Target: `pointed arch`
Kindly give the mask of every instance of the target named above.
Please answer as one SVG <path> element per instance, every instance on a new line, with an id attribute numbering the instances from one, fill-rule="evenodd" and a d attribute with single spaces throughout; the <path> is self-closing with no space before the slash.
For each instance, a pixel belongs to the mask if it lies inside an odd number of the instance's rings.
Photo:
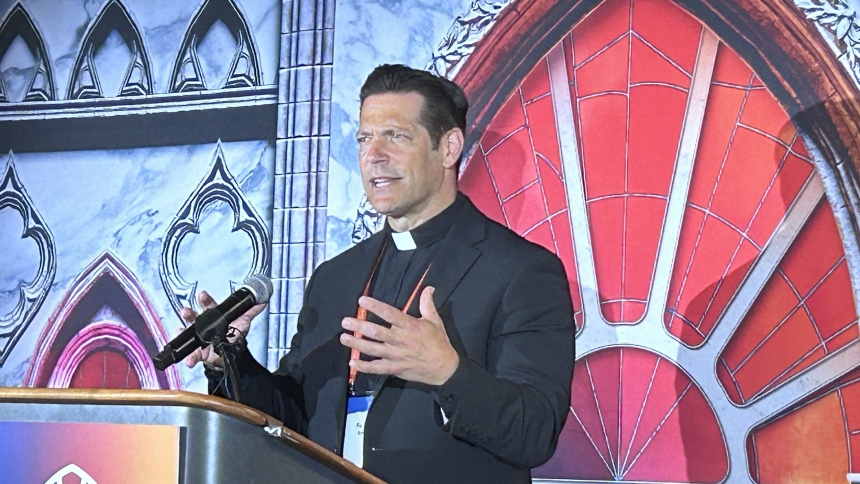
<path id="1" fill-rule="evenodd" d="M 171 75 L 170 92 L 178 92 L 197 91 L 210 89 L 252 87 L 260 84 L 260 70 L 256 46 L 244 15 L 233 0 L 204 0 L 192 19 L 184 37 Z M 224 62 L 230 62 L 230 68 L 223 86 L 214 86 L 215 79 L 205 80 L 197 52 L 198 44 L 204 37 L 212 26 L 218 19 L 225 24 L 236 42 L 236 50 L 232 59 Z"/>
<path id="2" fill-rule="evenodd" d="M 137 373 L 143 388 L 162 389 L 180 389 L 179 373 L 174 366 L 162 373 L 155 370 L 150 357 L 168 343 L 168 336 L 159 317 L 134 274 L 109 250 L 101 254 L 78 276 L 57 308 L 39 337 L 32 363 L 24 380 L 24 385 L 32 387 L 45 387 L 68 384 L 78 364 L 90 353 L 109 347 L 125 354 Z M 104 321 L 97 317 L 105 306 L 117 314 L 123 323 Z"/>
<path id="3" fill-rule="evenodd" d="M 131 58 L 125 74 L 119 96 L 135 96 L 151 94 L 152 90 L 150 63 L 142 37 L 131 15 L 119 0 L 110 0 L 104 6 L 90 26 L 85 36 L 72 71 L 72 75 L 67 94 L 67 99 L 84 99 L 105 97 L 94 63 L 94 56 L 98 49 L 105 41 L 112 31 L 116 30 L 131 51 Z"/>
<path id="4" fill-rule="evenodd" d="M 25 41 L 35 58 L 37 68 L 29 84 L 24 101 L 46 101 L 55 99 L 53 74 L 46 48 L 41 35 L 32 19 L 19 2 L 12 9 L 0 26 L 0 59 L 4 56 L 14 39 L 19 36 Z M 9 102 L 2 81 L 0 81 L 0 102 Z"/>

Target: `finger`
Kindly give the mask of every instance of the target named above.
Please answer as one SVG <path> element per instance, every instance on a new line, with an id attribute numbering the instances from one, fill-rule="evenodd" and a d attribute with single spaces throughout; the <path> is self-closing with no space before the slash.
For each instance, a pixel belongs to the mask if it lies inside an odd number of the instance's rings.
<path id="1" fill-rule="evenodd" d="M 201 291 L 198 295 L 197 299 L 202 308 L 207 309 L 214 307 L 218 304 L 216 302 L 209 293 L 205 291 Z"/>
<path id="2" fill-rule="evenodd" d="M 364 354 L 375 357 L 384 358 L 388 358 L 392 356 L 392 347 L 383 343 L 376 342 L 365 339 L 360 339 L 345 333 L 340 335 L 340 340 L 342 344 L 350 348 L 353 348 Z"/>
<path id="3" fill-rule="evenodd" d="M 186 365 L 190 368 L 192 368 L 198 364 L 199 362 L 203 361 L 202 349 L 198 348 L 191 353 L 185 360 Z"/>
<path id="4" fill-rule="evenodd" d="M 370 374 L 386 374 L 390 375 L 395 374 L 395 365 L 387 359 L 377 359 L 372 361 L 356 360 L 351 360 L 351 364 L 355 367 L 358 372 Z"/>
<path id="5" fill-rule="evenodd" d="M 378 317 L 394 326 L 402 326 L 412 318 L 392 306 L 389 305 L 367 296 L 362 296 L 359 300 L 359 304 L 370 312 L 375 313 Z"/>
<path id="6" fill-rule="evenodd" d="M 419 307 L 422 319 L 428 320 L 435 323 L 440 326 L 443 326 L 441 317 L 439 315 L 433 299 L 433 295 L 435 292 L 435 288 L 431 286 L 425 287 L 420 296 Z"/>
<path id="7" fill-rule="evenodd" d="M 391 330 L 380 325 L 374 323 L 353 318 L 345 318 L 342 322 L 342 328 L 359 333 L 365 337 L 381 342 L 392 343 L 394 340 Z"/>
<path id="8" fill-rule="evenodd" d="M 255 305 L 239 317 L 236 321 L 241 320 L 250 324 L 251 320 L 252 320 L 267 308 L 267 303 L 263 303 Z"/>
<path id="9" fill-rule="evenodd" d="M 197 312 L 189 308 L 182 308 L 180 314 L 183 320 L 190 324 L 194 321 L 198 314 Z"/>
<path id="10" fill-rule="evenodd" d="M 243 317 L 247 317 L 248 319 L 252 319 L 261 313 L 267 306 L 267 302 L 259 304 L 254 306 L 245 313 L 244 312 Z"/>

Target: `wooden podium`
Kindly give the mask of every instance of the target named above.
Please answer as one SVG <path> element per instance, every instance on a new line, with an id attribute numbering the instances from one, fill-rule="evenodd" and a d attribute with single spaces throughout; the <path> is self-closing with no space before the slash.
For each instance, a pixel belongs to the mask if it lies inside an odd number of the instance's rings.
<path id="1" fill-rule="evenodd" d="M 354 483 L 385 484 L 382 480 L 288 429 L 275 419 L 252 408 L 217 397 L 177 391 L 21 388 L 0 388 L 0 430 L 1 455 L 15 460 L 16 448 L 27 455 L 17 457 L 22 466 L 46 467 L 31 449 L 51 445 L 60 448 L 46 451 L 45 458 L 53 459 L 62 451 L 100 453 L 97 461 L 89 461 L 91 467 L 110 466 L 112 456 L 117 455 L 117 467 L 130 466 L 124 473 L 123 482 L 135 482 L 133 476 L 160 463 L 145 458 L 155 459 L 158 451 L 176 455 L 163 460 L 172 461 L 172 481 L 180 484 L 251 483 Z M 147 429 L 163 429 L 168 437 L 150 446 L 135 444 L 131 437 Z M 47 478 L 39 477 L 34 484 L 63 482 L 60 476 Z M 69 468 L 85 476 L 85 470 L 70 462 Z M 70 428 L 76 435 L 65 441 L 62 433 Z M 88 438 L 95 443 L 81 445 Z M 32 469 L 20 470 L 22 476 Z M 76 448 L 89 445 L 90 449 Z"/>

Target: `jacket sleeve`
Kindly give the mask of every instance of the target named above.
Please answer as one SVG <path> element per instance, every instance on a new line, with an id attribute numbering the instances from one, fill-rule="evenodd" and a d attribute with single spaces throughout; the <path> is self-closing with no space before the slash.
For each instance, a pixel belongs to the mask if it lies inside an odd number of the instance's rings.
<path id="1" fill-rule="evenodd" d="M 540 466 L 552 456 L 569 410 L 575 339 L 572 306 L 568 283 L 561 261 L 551 253 L 541 250 L 524 264 L 507 288 L 495 317 L 489 338 L 486 367 L 461 354 L 458 368 L 448 381 L 436 389 L 434 397 L 448 419 L 444 426 L 454 436 L 484 449 L 512 465 L 526 468 Z"/>
<path id="2" fill-rule="evenodd" d="M 272 373 L 255 359 L 247 349 L 238 354 L 235 361 L 238 372 L 240 402 L 263 412 L 281 421 L 286 426 L 305 435 L 307 434 L 307 422 L 302 385 L 303 379 L 301 364 L 301 344 L 308 297 L 314 280 L 312 275 L 305 292 L 303 307 L 298 319 L 297 331 L 291 341 L 290 351 L 281 359 L 278 370 Z M 207 369 L 206 374 L 209 381 L 209 394 L 226 397 L 221 388 L 222 372 L 213 372 Z"/>

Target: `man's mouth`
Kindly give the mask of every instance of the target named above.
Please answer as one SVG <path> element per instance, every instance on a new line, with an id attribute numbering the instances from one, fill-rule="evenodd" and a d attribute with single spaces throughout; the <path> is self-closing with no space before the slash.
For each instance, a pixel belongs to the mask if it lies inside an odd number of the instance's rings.
<path id="1" fill-rule="evenodd" d="M 377 177 L 370 180 L 371 184 L 376 188 L 381 188 L 385 187 L 389 185 L 393 182 L 397 180 L 396 178 L 384 177 Z"/>

